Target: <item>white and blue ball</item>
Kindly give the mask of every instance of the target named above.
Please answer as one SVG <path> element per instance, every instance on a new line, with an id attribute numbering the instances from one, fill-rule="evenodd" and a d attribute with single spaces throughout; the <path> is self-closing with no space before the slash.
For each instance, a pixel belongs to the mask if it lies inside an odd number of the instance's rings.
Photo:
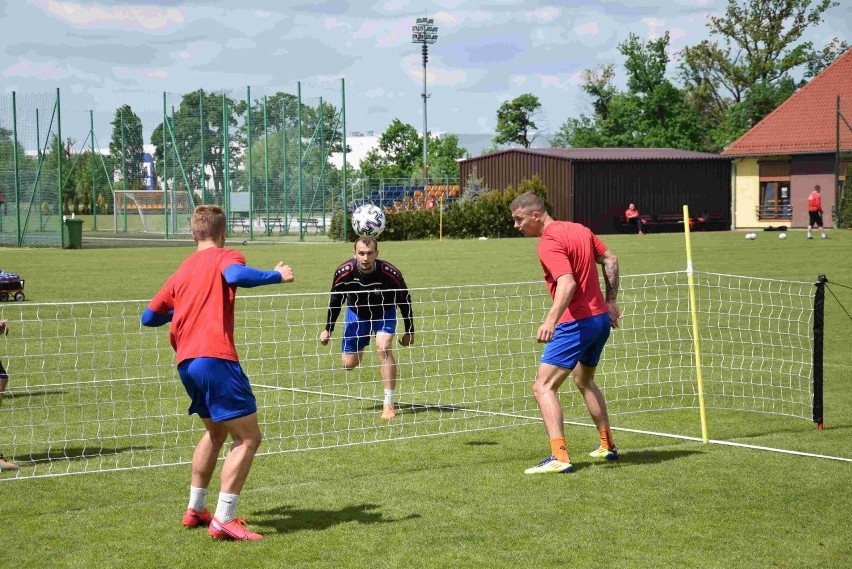
<path id="1" fill-rule="evenodd" d="M 360 236 L 365 237 L 377 237 L 385 229 L 386 223 L 386 217 L 384 211 L 380 208 L 371 204 L 366 204 L 358 207 L 353 213 L 351 220 L 352 229 Z"/>
<path id="2" fill-rule="evenodd" d="M 756 233 L 747 233 L 744 237 L 748 240 L 755 240 L 756 238 Z"/>
<path id="3" fill-rule="evenodd" d="M 780 233 L 779 235 L 779 239 L 786 239 L 787 236 L 786 233 Z"/>

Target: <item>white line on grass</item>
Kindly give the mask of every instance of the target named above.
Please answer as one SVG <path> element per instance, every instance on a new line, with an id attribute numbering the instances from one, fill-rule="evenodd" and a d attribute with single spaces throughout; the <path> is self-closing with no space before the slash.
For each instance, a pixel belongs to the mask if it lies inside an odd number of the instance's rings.
<path id="1" fill-rule="evenodd" d="M 709 439 L 707 444 L 713 444 L 753 449 L 792 455 L 812 457 L 852 463 L 852 459 L 848 458 L 797 451 L 714 439 Z M 382 399 L 350 395 L 339 394 L 320 391 L 258 384 L 252 386 L 266 389 L 288 391 L 308 394 L 374 402 L 379 403 Z M 532 421 L 541 421 L 540 417 L 531 417 L 527 415 L 482 410 L 465 407 L 457 407 L 449 405 L 410 404 L 398 403 L 402 408 L 406 406 L 427 408 L 432 407 L 451 407 L 455 410 L 467 412 L 524 419 Z M 614 431 L 627 432 L 639 434 L 686 440 L 697 442 L 702 442 L 702 438 L 698 437 L 619 427 L 610 427 Z M 565 423 L 576 426 L 594 427 L 594 424 L 566 420 Z"/>

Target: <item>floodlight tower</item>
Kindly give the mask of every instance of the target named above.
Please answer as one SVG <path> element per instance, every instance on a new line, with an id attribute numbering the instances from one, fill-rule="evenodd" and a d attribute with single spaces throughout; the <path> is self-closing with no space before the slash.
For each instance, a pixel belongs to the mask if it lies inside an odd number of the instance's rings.
<path id="1" fill-rule="evenodd" d="M 433 44 L 438 40 L 438 28 L 434 24 L 434 20 L 430 18 L 417 18 L 415 25 L 412 26 L 412 43 L 422 44 L 423 82 L 423 91 L 422 95 L 423 101 L 423 169 L 424 187 L 427 183 L 428 170 L 427 153 L 428 138 L 427 121 L 427 75 L 428 45 Z"/>

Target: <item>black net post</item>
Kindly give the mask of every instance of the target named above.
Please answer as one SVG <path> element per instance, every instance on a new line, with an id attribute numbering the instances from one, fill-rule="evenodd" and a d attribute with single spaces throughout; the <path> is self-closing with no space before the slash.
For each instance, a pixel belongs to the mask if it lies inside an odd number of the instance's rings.
<path id="1" fill-rule="evenodd" d="M 823 430 L 823 351 L 824 329 L 824 314 L 825 284 L 829 281 L 825 275 L 819 275 L 815 283 L 816 289 L 814 298 L 813 343 L 813 420 L 817 425 L 819 430 Z"/>

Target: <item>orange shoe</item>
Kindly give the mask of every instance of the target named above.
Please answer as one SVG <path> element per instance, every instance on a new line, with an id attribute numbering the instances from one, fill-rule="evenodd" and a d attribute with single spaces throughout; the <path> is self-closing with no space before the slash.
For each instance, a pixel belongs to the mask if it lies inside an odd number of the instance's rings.
<path id="1" fill-rule="evenodd" d="M 393 405 L 389 405 L 385 404 L 380 418 L 383 420 L 390 420 L 395 418 L 396 414 Z"/>
<path id="2" fill-rule="evenodd" d="M 191 508 L 188 508 L 182 519 L 183 526 L 190 528 L 201 526 L 208 526 L 213 518 L 208 509 L 205 508 L 203 511 L 197 511 Z"/>
<path id="3" fill-rule="evenodd" d="M 261 540 L 263 536 L 260 534 L 248 531 L 246 522 L 244 518 L 236 518 L 226 523 L 221 522 L 213 517 L 208 528 L 208 533 L 213 539 L 222 540 L 248 541 Z"/>

